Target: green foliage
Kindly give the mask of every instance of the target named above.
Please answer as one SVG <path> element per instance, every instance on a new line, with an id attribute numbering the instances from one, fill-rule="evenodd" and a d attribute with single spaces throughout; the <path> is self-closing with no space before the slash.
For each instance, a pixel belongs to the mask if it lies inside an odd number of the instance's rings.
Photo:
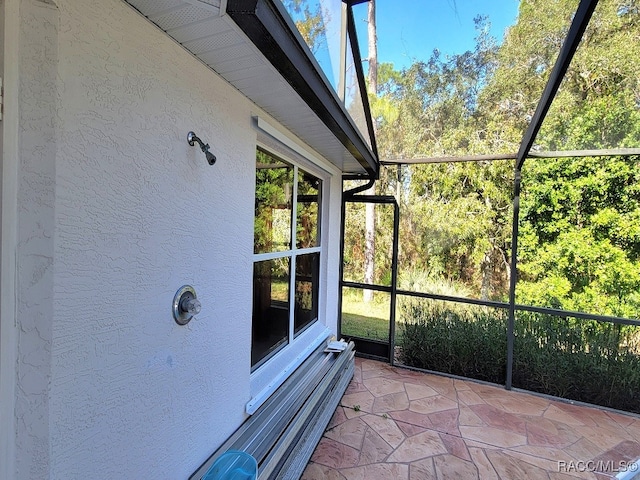
<path id="1" fill-rule="evenodd" d="M 522 312 L 518 314 L 515 328 L 515 344 L 513 374 L 513 386 L 542 393 L 638 413 L 640 409 L 636 394 L 640 387 L 640 328 Z M 403 308 L 404 323 L 400 323 L 402 352 L 401 359 L 405 364 L 420 368 L 468 377 L 500 384 L 505 382 L 506 366 L 506 313 L 478 307 L 445 306 L 442 302 L 411 299 Z"/>
<path id="2" fill-rule="evenodd" d="M 325 25 L 323 19 L 323 13 L 320 2 L 311 2 L 307 0 L 283 0 L 283 4 L 294 20 L 296 26 L 306 43 L 312 52 L 316 53 L 320 47 L 321 40 L 325 32 Z M 328 15 L 328 11 L 324 11 L 324 15 Z"/>
<path id="3" fill-rule="evenodd" d="M 506 318 L 504 314 L 485 308 L 461 307 L 457 305 L 452 307 L 441 302 L 417 299 L 403 299 L 399 326 L 400 334 L 401 361 L 410 366 L 497 383 L 503 383 L 506 373 Z"/>
<path id="4" fill-rule="evenodd" d="M 637 61 L 640 51 L 640 16 L 638 12 L 637 2 L 613 1 L 600 1 L 585 33 L 550 111 L 537 141 L 541 148 L 553 150 L 564 149 L 605 148 L 640 145 L 640 111 L 638 107 L 640 83 L 640 65 Z"/>
<path id="5" fill-rule="evenodd" d="M 365 203 L 348 203 L 345 218 L 346 232 L 344 250 L 344 276 L 345 280 L 360 282 L 364 281 L 365 244 L 363 240 L 365 236 Z M 377 205 L 375 209 L 375 262 L 374 283 L 389 286 L 391 281 L 391 267 L 393 234 L 393 208 L 388 205 Z"/>
<path id="6" fill-rule="evenodd" d="M 416 166 L 412 172 L 410 195 L 414 200 L 401 211 L 407 212 L 415 224 L 414 229 L 422 235 L 414 253 L 403 248 L 401 263 L 419 265 L 446 280 L 464 282 L 476 295 L 484 298 L 505 299 L 508 283 L 507 261 L 511 228 L 512 207 L 511 190 L 502 186 L 509 185 L 510 169 L 505 163 L 490 162 L 486 164 L 470 163 L 438 164 Z"/>
<path id="7" fill-rule="evenodd" d="M 516 332 L 513 375 L 514 386 L 547 394 L 633 412 L 640 413 L 640 407 L 636 395 L 640 385 L 640 327 L 633 327 L 575 319 L 570 317 L 562 318 L 530 313 L 519 313 L 516 325 Z"/>
<path id="8" fill-rule="evenodd" d="M 377 91 L 371 98 L 380 155 L 383 159 L 510 153 L 518 151 L 573 18 L 577 4 L 576 0 L 521 0 L 516 24 L 509 29 L 500 47 L 488 34 L 486 19 L 477 18 L 476 48 L 460 55 L 444 56 L 435 50 L 429 59 L 398 72 L 389 64 L 380 65 Z M 517 302 L 522 303 L 640 319 L 640 157 L 628 156 L 526 160 L 523 173 L 520 209 Z M 509 280 L 513 171 L 513 162 L 412 165 L 383 169 L 377 193 L 395 193 L 401 206 L 400 285 L 408 290 L 505 300 Z M 640 6 L 636 0 L 600 0 L 556 97 L 535 140 L 534 151 L 640 147 Z M 516 323 L 514 385 L 528 389 L 640 413 L 635 393 L 640 390 L 640 327 L 623 327 L 609 323 L 519 313 Z M 398 333 L 404 361 L 414 366 L 500 383 L 504 382 L 506 365 L 506 321 L 502 311 L 402 297 L 398 310 Z M 362 268 L 358 245 L 365 219 L 355 214 L 347 225 L 345 259 L 353 273 Z M 390 259 L 389 244 L 380 230 L 381 262 Z M 378 220 L 389 229 L 389 215 Z M 377 271 L 377 280 L 382 280 L 387 269 Z"/>
<path id="9" fill-rule="evenodd" d="M 399 172 L 395 169 L 383 170 L 378 189 L 380 193 L 396 193 L 401 203 L 401 229 L 400 264 L 423 269 L 448 281 L 465 282 L 477 296 L 498 299 L 505 298 L 508 282 L 507 262 L 510 233 L 512 168 L 507 164 L 499 163 L 471 164 L 408 165 Z M 489 25 L 485 17 L 477 17 L 477 48 L 459 55 L 445 57 L 435 50 L 428 62 L 418 62 L 402 72 L 396 72 L 386 63 L 380 70 L 377 98 L 373 102 L 379 149 L 382 157 L 408 157 L 484 153 L 495 147 L 493 140 L 496 136 L 487 132 L 483 125 L 481 94 L 491 80 L 497 67 L 498 45 L 488 33 Z"/>
<path id="10" fill-rule="evenodd" d="M 422 292 L 457 297 L 469 297 L 472 293 L 464 284 L 451 281 L 443 280 L 438 272 L 433 272 L 418 268 L 410 270 L 404 270 L 399 273 L 398 284 L 398 288 L 414 292 Z"/>
<path id="11" fill-rule="evenodd" d="M 371 97 L 381 158 L 406 158 L 516 152 L 535 109 L 567 33 L 576 8 L 575 0 L 522 0 L 516 24 L 508 30 L 501 46 L 489 34 L 487 19 L 476 18 L 476 47 L 459 55 L 443 56 L 436 49 L 429 59 L 398 72 L 389 64 L 380 64 L 377 93 Z M 523 176 L 519 248 L 518 302 L 544 305 L 638 318 L 640 234 L 640 171 L 637 157 L 527 159 Z M 512 162 L 421 164 L 383 170 L 377 192 L 396 194 L 401 206 L 400 268 L 423 269 L 433 278 L 465 284 L 474 296 L 506 301 L 510 275 L 509 266 L 511 235 L 513 168 Z M 640 147 L 640 12 L 636 1 L 600 0 L 536 141 L 535 148 L 550 150 L 623 147 Z M 347 239 L 355 231 L 347 229 Z"/>
<path id="12" fill-rule="evenodd" d="M 478 16 L 475 20 L 477 33 L 475 50 L 444 58 L 436 49 L 426 62 L 419 61 L 401 72 L 394 72 L 388 64 L 382 64 L 379 74 L 377 98 L 372 105 L 385 105 L 373 114 L 377 124 L 378 146 L 382 157 L 402 157 L 409 158 L 421 155 L 449 155 L 474 149 L 485 135 L 477 129 L 477 119 L 479 94 L 491 77 L 496 67 L 497 44 L 489 34 L 489 24 L 486 18 Z"/>
<path id="13" fill-rule="evenodd" d="M 525 170 L 526 181 L 522 193 L 522 226 L 519 251 L 521 259 L 520 268 L 521 280 L 518 286 L 518 302 L 632 318 L 640 318 L 640 185 L 638 157 L 560 159 L 547 161 L 530 161 Z"/>

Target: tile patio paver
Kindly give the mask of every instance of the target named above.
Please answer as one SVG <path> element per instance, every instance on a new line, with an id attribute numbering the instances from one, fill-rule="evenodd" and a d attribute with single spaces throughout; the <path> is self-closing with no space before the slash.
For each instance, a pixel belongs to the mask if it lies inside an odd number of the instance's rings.
<path id="1" fill-rule="evenodd" d="M 393 367 L 381 362 L 357 358 L 354 377 L 302 476 L 302 480 L 476 480 L 546 479 L 555 480 L 582 478 L 600 480 L 613 479 L 617 473 L 616 468 L 640 457 L 640 418 L 562 402 L 470 381 L 460 380 Z"/>

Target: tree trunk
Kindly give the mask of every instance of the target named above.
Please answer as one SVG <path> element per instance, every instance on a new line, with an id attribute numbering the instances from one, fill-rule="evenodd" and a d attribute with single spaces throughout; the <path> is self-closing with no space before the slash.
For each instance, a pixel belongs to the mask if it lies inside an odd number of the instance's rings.
<path id="1" fill-rule="evenodd" d="M 375 272 L 375 205 L 367 202 L 365 216 L 365 257 L 364 261 L 365 273 L 364 283 L 373 284 Z M 369 66 L 368 75 L 368 90 L 372 95 L 377 95 L 377 38 L 375 12 L 375 0 L 370 0 L 368 4 L 368 62 Z M 373 290 L 363 290 L 363 302 L 369 302 L 373 300 Z M 364 193 L 371 195 L 375 194 L 375 186 L 373 186 Z"/>
<path id="2" fill-rule="evenodd" d="M 492 251 L 486 252 L 485 253 L 483 260 L 481 264 L 481 275 L 482 279 L 480 296 L 481 300 L 489 300 L 490 295 L 491 291 L 491 286 L 493 278 L 493 272 Z"/>
<path id="3" fill-rule="evenodd" d="M 370 0 L 368 4 L 368 58 L 369 68 L 368 73 L 369 93 L 377 96 L 377 75 L 378 71 L 377 58 L 377 36 L 375 6 L 375 0 Z"/>

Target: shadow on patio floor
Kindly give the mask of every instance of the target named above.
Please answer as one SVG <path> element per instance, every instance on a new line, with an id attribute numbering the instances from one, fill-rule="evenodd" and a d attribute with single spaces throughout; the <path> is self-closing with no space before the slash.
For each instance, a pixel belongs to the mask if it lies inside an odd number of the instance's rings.
<path id="1" fill-rule="evenodd" d="M 531 479 L 612 479 L 631 462 L 640 458 L 640 418 L 562 402 L 492 386 L 397 368 L 380 362 L 357 358 L 354 377 L 302 476 L 302 480 L 324 480 Z"/>

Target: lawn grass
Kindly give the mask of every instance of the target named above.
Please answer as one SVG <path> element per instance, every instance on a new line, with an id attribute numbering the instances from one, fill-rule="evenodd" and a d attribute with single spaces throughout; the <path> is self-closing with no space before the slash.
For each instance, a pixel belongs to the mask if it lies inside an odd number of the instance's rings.
<path id="1" fill-rule="evenodd" d="M 366 303 L 363 300 L 361 290 L 355 290 L 345 289 L 342 302 L 342 323 L 341 332 L 344 337 L 358 337 L 375 340 L 388 341 L 389 335 L 389 298 L 388 294 L 381 294 L 375 292 L 373 301 Z"/>

